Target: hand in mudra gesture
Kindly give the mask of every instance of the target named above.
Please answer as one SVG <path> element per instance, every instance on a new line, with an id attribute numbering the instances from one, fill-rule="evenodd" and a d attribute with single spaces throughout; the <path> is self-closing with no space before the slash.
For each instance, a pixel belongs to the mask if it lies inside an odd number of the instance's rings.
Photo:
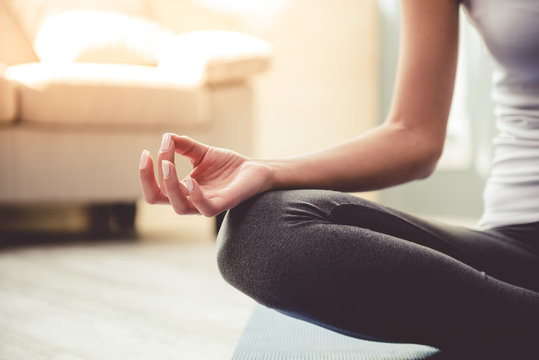
<path id="1" fill-rule="evenodd" d="M 230 150 L 209 146 L 196 141 L 188 137 L 165 133 L 157 159 L 158 171 L 158 179 L 156 179 L 153 160 L 147 150 L 143 151 L 140 163 L 140 178 L 145 201 L 151 204 L 171 204 L 177 214 L 199 214 L 210 217 L 235 206 L 247 199 L 270 188 L 270 179 L 271 173 L 268 167 Z M 174 162 L 175 154 L 187 157 L 193 167 L 191 173 L 182 180 L 178 179 Z"/>

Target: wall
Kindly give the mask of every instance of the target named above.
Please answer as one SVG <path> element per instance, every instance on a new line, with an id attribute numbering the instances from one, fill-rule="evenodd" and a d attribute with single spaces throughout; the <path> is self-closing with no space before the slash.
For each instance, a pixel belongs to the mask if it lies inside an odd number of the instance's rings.
<path id="1" fill-rule="evenodd" d="M 272 71 L 258 82 L 258 148 L 260 156 L 279 157 L 317 149 L 348 138 L 374 125 L 378 120 L 378 47 L 379 41 L 376 5 L 371 1 L 330 1 L 290 0 L 280 15 L 271 22 L 259 27 L 251 26 L 252 32 L 273 43 L 276 50 Z"/>

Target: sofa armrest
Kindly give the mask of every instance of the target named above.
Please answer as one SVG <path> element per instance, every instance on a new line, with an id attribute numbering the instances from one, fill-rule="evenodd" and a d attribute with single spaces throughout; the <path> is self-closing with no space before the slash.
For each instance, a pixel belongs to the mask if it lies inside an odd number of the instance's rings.
<path id="1" fill-rule="evenodd" d="M 5 74 L 7 66 L 0 62 L 0 124 L 6 123 L 10 123 L 14 121 L 16 113 L 16 92 L 14 84 L 7 78 Z"/>
<path id="2" fill-rule="evenodd" d="M 264 71 L 269 65 L 273 47 L 267 42 L 246 34 L 228 31 L 195 31 L 175 36 L 160 54 L 158 68 L 171 74 L 178 82 L 191 85 L 198 84 L 208 84 L 212 85 L 222 83 L 241 80 L 256 73 Z"/>

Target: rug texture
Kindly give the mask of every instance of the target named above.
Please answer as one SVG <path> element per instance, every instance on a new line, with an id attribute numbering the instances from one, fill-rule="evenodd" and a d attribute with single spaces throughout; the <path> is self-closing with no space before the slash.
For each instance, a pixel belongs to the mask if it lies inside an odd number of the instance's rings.
<path id="1" fill-rule="evenodd" d="M 257 305 L 231 360 L 411 360 L 430 359 L 438 353 L 437 349 L 427 346 L 411 344 L 398 344 L 367 341 L 339 334 L 307 322 L 290 317 L 261 305 Z"/>

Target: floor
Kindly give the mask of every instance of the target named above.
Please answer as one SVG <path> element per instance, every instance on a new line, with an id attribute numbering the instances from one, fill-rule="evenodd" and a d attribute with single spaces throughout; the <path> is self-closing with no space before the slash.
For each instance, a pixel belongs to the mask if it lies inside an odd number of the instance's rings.
<path id="1" fill-rule="evenodd" d="M 59 245 L 42 245 L 0 250 L 0 360 L 38 360 L 199 359 L 230 359 L 254 307 L 254 302 L 230 286 L 221 278 L 216 265 L 212 224 L 202 218 L 194 217 L 178 218 L 166 208 L 154 209 L 142 207 L 139 219 L 139 238 L 117 241 L 94 242 L 90 241 Z"/>
<path id="2" fill-rule="evenodd" d="M 251 315 L 255 305 L 252 300 L 230 286 L 222 279 L 216 266 L 214 224 L 211 220 L 196 216 L 177 216 L 168 206 L 150 206 L 140 202 L 137 219 L 138 237 L 131 239 L 96 241 L 80 239 L 58 243 L 0 248 L 0 360 L 107 360 L 230 359 Z M 79 226 L 82 216 L 73 212 L 70 220 L 63 216 L 61 226 Z M 39 219 L 53 229 L 53 216 L 50 212 Z"/>

